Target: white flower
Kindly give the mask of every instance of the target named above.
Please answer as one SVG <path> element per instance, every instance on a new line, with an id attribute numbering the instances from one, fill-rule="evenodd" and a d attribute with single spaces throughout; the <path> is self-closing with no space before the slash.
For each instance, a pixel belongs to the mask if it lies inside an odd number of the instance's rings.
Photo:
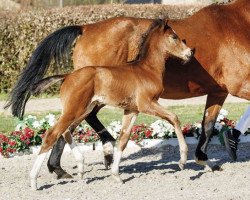
<path id="1" fill-rule="evenodd" d="M 219 114 L 224 116 L 224 117 L 228 115 L 228 111 L 224 109 L 221 109 Z"/>
<path id="2" fill-rule="evenodd" d="M 38 122 L 40 121 L 34 121 L 32 124 L 32 126 L 36 129 L 40 127 L 42 125 Z"/>
<path id="3" fill-rule="evenodd" d="M 107 128 L 108 132 L 116 139 L 118 136 L 121 130 L 121 126 L 122 128 L 121 123 L 120 121 L 114 121 L 112 122 L 111 122 L 109 126 Z"/>
<path id="4" fill-rule="evenodd" d="M 219 114 L 216 120 L 218 122 L 219 122 L 225 118 L 225 116 L 220 114 Z"/>
<path id="5" fill-rule="evenodd" d="M 47 114 L 49 115 L 45 116 L 45 119 L 47 119 L 50 126 L 53 126 L 55 123 L 55 115 L 51 114 Z"/>
<path id="6" fill-rule="evenodd" d="M 194 125 L 193 126 L 199 129 L 201 129 L 202 126 L 201 123 L 194 123 Z"/>
<path id="7" fill-rule="evenodd" d="M 36 120 L 37 119 L 36 116 L 28 115 L 27 117 L 28 119 L 32 119 Z"/>
<path id="8" fill-rule="evenodd" d="M 15 131 L 19 131 L 25 129 L 23 128 L 27 126 L 25 124 L 21 122 L 22 123 L 20 123 L 15 127 Z"/>
<path id="9" fill-rule="evenodd" d="M 222 125 L 220 123 L 216 122 L 214 128 L 220 132 L 222 128 Z"/>
<path id="10" fill-rule="evenodd" d="M 42 118 L 39 122 L 41 125 L 47 121 L 43 118 L 43 120 Z"/>
<path id="11" fill-rule="evenodd" d="M 173 135 L 174 130 L 173 126 L 169 123 L 165 121 L 159 120 L 156 121 L 149 126 L 153 129 L 152 136 L 156 136 L 156 135 L 161 138 L 165 136 L 166 135 L 170 136 Z"/>

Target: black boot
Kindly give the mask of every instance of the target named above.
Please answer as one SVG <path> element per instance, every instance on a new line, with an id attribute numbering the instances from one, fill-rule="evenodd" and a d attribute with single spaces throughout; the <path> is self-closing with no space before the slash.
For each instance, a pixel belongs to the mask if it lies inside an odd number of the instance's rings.
<path id="1" fill-rule="evenodd" d="M 236 161 L 237 157 L 237 148 L 239 140 L 240 139 L 238 139 L 241 134 L 241 132 L 236 129 L 230 129 L 226 131 L 223 134 L 224 141 L 225 143 L 226 149 L 230 157 L 233 161 Z"/>

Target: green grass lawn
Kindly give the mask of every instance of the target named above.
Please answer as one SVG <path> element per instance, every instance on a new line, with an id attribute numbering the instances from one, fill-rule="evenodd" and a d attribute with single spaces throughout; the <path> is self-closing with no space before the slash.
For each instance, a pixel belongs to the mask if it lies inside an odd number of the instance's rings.
<path id="1" fill-rule="evenodd" d="M 183 125 L 187 123 L 201 122 L 203 114 L 204 109 L 204 105 L 188 105 L 184 106 L 172 106 L 168 108 L 171 111 L 177 114 L 182 124 Z M 119 109 L 109 109 L 103 108 L 98 114 L 99 119 L 100 119 L 105 126 L 106 126 L 111 122 L 115 120 L 120 120 L 121 122 L 123 111 Z M 223 108 L 229 111 L 229 113 L 228 118 L 231 119 L 235 120 L 239 120 L 240 116 L 244 113 L 249 104 L 247 103 L 228 103 L 223 106 Z M 13 131 L 18 121 L 18 120 L 10 116 L 5 116 L 4 114 L 0 114 L 0 132 L 4 132 L 7 133 Z M 144 123 L 149 124 L 153 122 L 158 118 L 154 117 L 153 117 L 142 114 L 140 114 L 137 119 L 135 123 L 136 124 Z M 30 114 L 37 116 L 38 118 L 42 118 L 43 117 L 49 113 L 52 113 L 58 116 L 60 115 L 60 112 L 47 112 L 45 113 L 27 113 L 26 116 Z"/>

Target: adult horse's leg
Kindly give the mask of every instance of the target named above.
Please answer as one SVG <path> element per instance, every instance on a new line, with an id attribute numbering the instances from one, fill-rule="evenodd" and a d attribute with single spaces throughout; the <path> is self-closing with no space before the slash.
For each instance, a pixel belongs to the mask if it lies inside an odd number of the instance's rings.
<path id="1" fill-rule="evenodd" d="M 102 124 L 99 120 L 96 115 L 100 109 L 101 107 L 96 106 L 93 111 L 89 114 L 87 118 L 85 119 L 90 126 L 96 131 L 99 136 L 101 141 L 102 141 L 104 152 L 104 159 L 105 167 L 107 168 L 111 165 L 113 158 L 113 148 L 115 143 L 115 139 L 112 136 Z M 57 179 L 64 178 L 72 178 L 72 176 L 68 174 L 65 170 L 63 170 L 60 164 L 60 162 L 64 147 L 66 143 L 66 142 L 62 136 L 61 136 L 53 147 L 51 154 L 47 163 L 48 168 L 51 173 L 55 172 L 57 175 Z"/>
<path id="2" fill-rule="evenodd" d="M 208 159 L 206 152 L 209 141 L 210 138 L 213 131 L 216 120 L 219 112 L 228 94 L 226 93 L 220 93 L 218 94 L 210 94 L 207 96 L 207 100 L 204 114 L 202 124 L 202 130 L 196 150 L 195 154 L 195 158 L 197 163 L 203 165 L 207 165 L 213 170 L 219 169 L 217 165 L 213 165 Z"/>
<path id="3" fill-rule="evenodd" d="M 102 124 L 96 116 L 98 112 L 103 106 L 96 106 L 93 111 L 89 114 L 87 118 L 85 119 L 88 124 L 93 128 L 100 138 L 100 139 L 102 142 L 103 146 L 104 158 L 104 163 L 107 170 L 111 164 L 113 160 L 114 147 L 115 143 L 116 140 L 113 137 Z"/>
<path id="4" fill-rule="evenodd" d="M 64 147 L 66 143 L 66 142 L 63 137 L 64 136 L 60 136 L 58 140 L 55 145 L 54 145 L 50 155 L 49 159 L 47 163 L 47 167 L 48 167 L 50 173 L 51 173 L 55 172 L 57 175 L 57 179 L 66 178 L 71 178 L 73 177 L 64 170 L 62 168 L 60 164 L 60 162 Z"/>

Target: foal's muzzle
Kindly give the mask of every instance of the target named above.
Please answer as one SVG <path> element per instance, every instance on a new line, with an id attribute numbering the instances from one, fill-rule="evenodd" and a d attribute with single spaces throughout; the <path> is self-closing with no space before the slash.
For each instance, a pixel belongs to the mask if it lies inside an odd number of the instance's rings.
<path id="1" fill-rule="evenodd" d="M 190 60 L 193 56 L 195 52 L 195 51 L 194 47 L 193 49 L 189 49 L 185 51 L 185 54 L 183 59 L 184 63 L 184 64 L 190 61 Z"/>

